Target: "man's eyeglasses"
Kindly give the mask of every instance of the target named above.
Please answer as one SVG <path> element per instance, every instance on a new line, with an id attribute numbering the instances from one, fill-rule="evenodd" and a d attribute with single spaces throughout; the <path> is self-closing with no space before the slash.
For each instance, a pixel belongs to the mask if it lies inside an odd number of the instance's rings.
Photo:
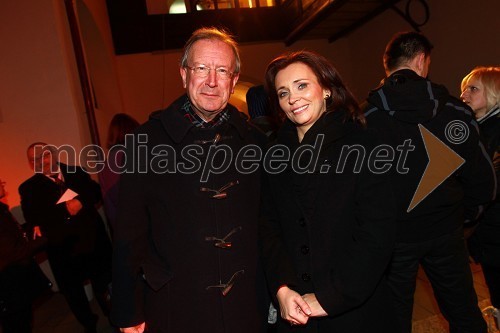
<path id="1" fill-rule="evenodd" d="M 208 67 L 201 65 L 193 67 L 187 66 L 185 67 L 189 69 L 193 72 L 195 76 L 202 78 L 207 78 L 210 72 L 213 68 Z M 231 78 L 233 74 L 233 73 L 228 70 L 228 69 L 223 67 L 219 67 L 214 69 L 216 73 L 217 78 L 221 80 L 227 80 Z"/>

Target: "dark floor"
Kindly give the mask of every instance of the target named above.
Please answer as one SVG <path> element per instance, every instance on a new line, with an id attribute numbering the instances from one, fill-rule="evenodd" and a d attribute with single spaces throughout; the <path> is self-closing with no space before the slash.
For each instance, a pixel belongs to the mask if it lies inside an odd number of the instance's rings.
<path id="1" fill-rule="evenodd" d="M 62 295 L 58 293 L 53 293 L 38 302 L 35 307 L 34 318 L 34 333 L 83 333 L 83 329 L 76 320 L 70 311 Z M 431 287 L 424 273 L 421 270 L 418 275 L 417 288 L 413 313 L 414 321 L 413 333 L 436 333 L 447 332 L 447 324 L 441 315 L 434 299 Z M 487 288 L 479 265 L 471 264 L 474 277 L 474 284 L 478 297 L 480 307 L 483 308 L 489 304 L 489 297 Z M 93 298 L 90 302 L 95 313 L 99 315 L 98 330 L 99 333 L 113 333 L 118 332 L 109 323 L 106 317 L 103 316 L 96 301 Z"/>
<path id="2" fill-rule="evenodd" d="M 413 333 L 444 333 L 448 332 L 448 324 L 441 314 L 434 298 L 431 286 L 425 274 L 422 270 L 419 270 L 417 281 L 417 286 L 415 296 L 415 301 L 413 311 Z M 478 298 L 479 306 L 481 310 L 490 305 L 489 297 L 489 293 L 481 270 L 481 266 L 477 264 L 471 264 L 471 268 L 473 275 L 474 285 Z"/>
<path id="3" fill-rule="evenodd" d="M 73 315 L 70 311 L 64 298 L 60 293 L 54 293 L 45 299 L 41 305 L 36 307 L 34 314 L 34 328 L 33 333 L 79 333 L 84 331 L 82 326 L 78 323 Z M 114 333 L 118 331 L 113 329 L 107 319 L 101 312 L 95 299 L 90 301 L 93 312 L 99 315 L 98 328 L 98 333 Z"/>

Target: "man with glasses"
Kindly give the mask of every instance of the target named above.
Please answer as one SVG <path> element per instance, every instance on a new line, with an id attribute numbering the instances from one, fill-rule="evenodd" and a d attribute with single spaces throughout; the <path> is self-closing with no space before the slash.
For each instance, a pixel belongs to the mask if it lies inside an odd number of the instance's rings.
<path id="1" fill-rule="evenodd" d="M 164 110 L 153 113 L 148 121 L 133 134 L 134 147 L 127 147 L 125 172 L 121 176 L 117 224 L 114 236 L 112 320 L 124 332 L 264 332 L 267 320 L 266 294 L 264 280 L 258 260 L 257 227 L 260 188 L 258 168 L 241 170 L 233 162 L 237 154 L 245 147 L 259 147 L 265 143 L 265 136 L 247 124 L 236 108 L 228 103 L 240 74 L 240 59 L 236 43 L 226 32 L 212 28 L 196 30 L 186 44 L 180 64 L 180 73 L 186 93 Z"/>

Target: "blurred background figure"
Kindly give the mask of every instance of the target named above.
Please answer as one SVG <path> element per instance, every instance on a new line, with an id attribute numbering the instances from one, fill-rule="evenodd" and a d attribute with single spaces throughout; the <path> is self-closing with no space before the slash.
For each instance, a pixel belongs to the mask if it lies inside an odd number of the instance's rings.
<path id="1" fill-rule="evenodd" d="M 104 169 L 99 176 L 99 180 L 103 197 L 104 208 L 108 222 L 112 232 L 115 225 L 118 200 L 118 183 L 120 176 L 120 170 L 123 164 L 123 156 L 125 139 L 125 135 L 133 132 L 139 125 L 138 121 L 129 115 L 124 113 L 117 113 L 112 119 L 109 125 L 107 141 L 108 159 Z"/>
<path id="2" fill-rule="evenodd" d="M 278 116 L 274 113 L 272 108 L 270 108 L 268 96 L 263 85 L 258 85 L 249 88 L 246 95 L 246 100 L 248 109 L 248 113 L 250 117 L 250 122 L 263 131 L 270 140 L 275 139 L 275 134 L 279 126 L 280 120 Z"/>
<path id="3" fill-rule="evenodd" d="M 91 309 L 83 286 L 85 281 L 90 280 L 95 297 L 104 315 L 108 317 L 110 304 L 108 288 L 111 282 L 111 243 L 105 230 L 104 223 L 96 208 L 101 201 L 101 192 L 98 184 L 92 180 L 87 172 L 81 167 L 67 165 L 59 162 L 56 147 L 42 142 L 35 142 L 27 148 L 27 159 L 35 174 L 20 185 L 18 190 L 21 198 L 21 206 L 25 220 L 36 230 L 36 235 L 48 237 L 46 251 L 55 280 L 73 313 L 87 333 L 96 333 L 98 317 Z"/>
<path id="4" fill-rule="evenodd" d="M 377 88 L 371 91 L 364 106 L 368 128 L 378 132 L 384 144 L 395 147 L 406 141 L 413 147 L 404 158 L 404 170 L 397 167 L 390 170 L 397 203 L 398 227 L 396 242 L 387 275 L 400 325 L 400 333 L 412 332 L 413 306 L 419 267 L 424 271 L 429 281 L 441 312 L 449 324 L 451 333 L 487 332 L 486 324 L 480 311 L 472 277 L 468 255 L 464 240 L 464 221 L 476 221 L 486 205 L 493 201 L 495 180 L 490 160 L 485 151 L 480 148 L 480 140 L 473 117 L 465 104 L 449 94 L 446 88 L 427 79 L 430 68 L 433 45 L 425 35 L 413 31 L 396 33 L 386 46 L 383 58 L 384 68 L 387 76 Z M 429 166 L 428 144 L 424 136 L 427 131 L 444 143 L 450 140 L 449 130 L 456 121 L 464 135 L 460 144 L 447 145 L 435 160 L 441 171 L 448 169 L 446 178 L 435 184 L 419 201 L 414 200 L 428 181 L 428 174 L 436 175 Z M 444 157 L 443 153 L 450 149 L 464 160 L 460 167 Z"/>
<path id="5" fill-rule="evenodd" d="M 500 144 L 500 67 L 477 67 L 464 77 L 461 84 L 461 99 L 471 107 L 479 124 L 481 137 L 488 153 L 494 162 L 497 178 L 497 191 L 496 200 L 486 209 L 473 234 L 468 240 L 469 250 L 471 255 L 475 261 L 481 264 L 486 283 L 489 289 L 491 302 L 496 309 L 500 308 L 500 207 L 498 189 L 500 162 L 499 154 Z"/>
<path id="6" fill-rule="evenodd" d="M 45 276 L 32 256 L 43 247 L 46 239 L 40 238 L 30 241 L 26 235 L 32 233 L 25 232 L 17 222 L 6 204 L 0 201 L 0 323 L 4 333 L 32 333 L 32 321 L 33 317 L 32 306 L 33 300 L 51 287 L 51 283 Z M 0 199 L 4 198 L 6 194 L 4 187 L 5 183 L 0 179 Z"/>

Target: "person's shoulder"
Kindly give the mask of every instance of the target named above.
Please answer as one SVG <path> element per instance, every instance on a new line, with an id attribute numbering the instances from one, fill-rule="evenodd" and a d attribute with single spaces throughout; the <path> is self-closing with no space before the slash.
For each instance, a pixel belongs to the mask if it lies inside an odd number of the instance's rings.
<path id="1" fill-rule="evenodd" d="M 230 122 L 234 124 L 238 128 L 243 128 L 251 134 L 257 141 L 259 145 L 267 143 L 267 137 L 263 131 L 259 129 L 256 125 L 252 124 L 248 116 L 244 113 L 240 111 L 236 108 L 230 105 Z"/>
<path id="2" fill-rule="evenodd" d="M 78 173 L 85 172 L 85 169 L 82 167 L 78 165 L 71 165 L 63 163 L 59 163 L 59 166 L 61 171 L 64 175 L 69 172 L 74 173 Z"/>
<path id="3" fill-rule="evenodd" d="M 86 178 L 91 179 L 90 176 L 91 172 L 86 168 L 82 166 L 78 165 L 68 165 L 60 163 L 60 167 L 61 171 L 63 174 L 65 181 L 71 180 L 78 181 L 85 181 L 88 179 Z"/>
<path id="4" fill-rule="evenodd" d="M 453 96 L 449 95 L 447 101 L 446 99 L 445 104 L 440 113 L 444 115 L 445 119 L 449 119 L 449 122 L 455 121 L 459 121 L 466 124 L 469 128 L 473 128 L 477 131 L 479 131 L 479 126 L 476 120 L 474 113 L 470 107 L 459 99 Z"/>
<path id="5" fill-rule="evenodd" d="M 19 185 L 18 190 L 21 194 L 22 191 L 23 193 L 37 185 L 37 183 L 39 183 L 40 176 L 44 176 L 41 174 L 34 174 Z"/>
<path id="6" fill-rule="evenodd" d="M 472 110 L 469 106 L 459 99 L 451 95 L 448 95 L 446 100 L 445 101 L 445 106 L 452 109 L 459 111 L 459 113 L 465 115 L 465 117 L 470 118 L 474 118 L 474 114 Z"/>
<path id="7" fill-rule="evenodd" d="M 364 146 L 374 146 L 378 145 L 381 141 L 380 129 L 373 127 L 368 127 L 362 124 L 356 123 L 351 126 L 352 129 L 350 135 L 348 136 L 348 140 L 356 144 L 360 144 Z"/>

